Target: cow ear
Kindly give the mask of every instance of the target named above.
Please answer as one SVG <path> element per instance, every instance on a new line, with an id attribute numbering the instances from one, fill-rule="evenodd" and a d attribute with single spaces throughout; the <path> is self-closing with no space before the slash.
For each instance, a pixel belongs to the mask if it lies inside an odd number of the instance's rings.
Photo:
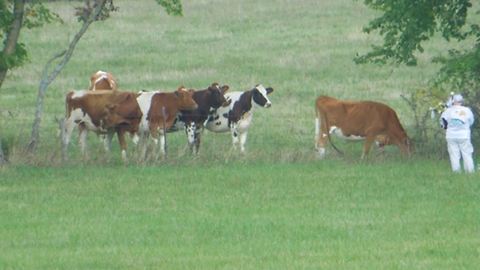
<path id="1" fill-rule="evenodd" d="M 229 87 L 228 85 L 223 85 L 221 88 L 221 90 L 222 94 L 223 94 L 228 91 Z"/>
<path id="2" fill-rule="evenodd" d="M 275 90 L 271 87 L 268 87 L 267 89 L 266 87 L 267 95 L 273 92 Z"/>

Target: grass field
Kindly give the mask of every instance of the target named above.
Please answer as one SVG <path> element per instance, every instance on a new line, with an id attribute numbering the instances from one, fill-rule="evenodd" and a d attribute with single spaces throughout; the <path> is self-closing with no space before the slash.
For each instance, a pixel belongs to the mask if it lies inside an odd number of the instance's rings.
<path id="1" fill-rule="evenodd" d="M 65 48 L 80 26 L 72 15 L 75 2 L 56 2 L 48 5 L 60 14 L 66 23 L 21 32 L 30 54 L 30 63 L 10 73 L 0 92 L 0 137 L 8 148 L 10 164 L 0 169 L 0 269 L 476 269 L 480 263 L 480 183 L 478 175 L 451 174 L 442 137 L 431 143 L 441 148 L 434 153 L 419 153 L 410 160 L 400 158 L 398 149 L 389 146 L 383 156 L 374 155 L 360 163 L 361 144 L 335 142 L 347 155 L 330 154 L 326 160 L 316 160 L 314 150 L 314 100 L 320 93 L 348 99 L 369 99 L 386 103 L 395 109 L 408 132 L 414 135 L 412 114 L 399 96 L 425 86 L 438 67 L 430 62 L 432 56 L 449 47 L 437 39 L 426 45 L 426 53 L 420 56 L 418 67 L 355 65 L 352 58 L 358 53 L 365 53 L 378 36 L 361 34 L 361 29 L 375 15 L 358 1 L 345 0 L 253 1 L 214 0 L 184 1 L 184 17 L 170 17 L 152 0 L 134 1 L 118 0 L 119 11 L 106 21 L 93 24 L 78 46 L 71 61 L 49 89 L 46 98 L 39 149 L 34 156 L 22 152 L 29 139 L 38 84 L 43 66 L 52 55 Z M 272 108 L 256 110 L 246 146 L 248 154 L 240 155 L 230 149 L 230 135 L 205 133 L 199 156 L 190 157 L 183 132 L 168 135 L 169 156 L 166 160 L 140 164 L 133 158 L 137 153 L 130 142 L 131 163 L 122 165 L 116 140 L 110 157 L 105 155 L 99 139 L 91 133 L 89 141 L 90 160 L 82 161 L 75 138 L 70 147 L 71 159 L 62 165 L 55 118 L 64 115 L 64 94 L 70 90 L 87 88 L 90 74 L 99 69 L 111 71 L 119 80 L 120 89 L 133 91 L 158 89 L 173 90 L 180 85 L 201 89 L 215 81 L 230 85 L 232 91 L 249 89 L 258 83 L 273 87 Z"/>
<path id="2" fill-rule="evenodd" d="M 10 180 L 2 181 L 2 218 L 0 268 L 5 269 L 276 269 L 475 269 L 479 264 L 480 241 L 478 237 L 480 181 L 472 176 L 452 176 L 436 162 L 385 162 L 380 165 L 327 161 L 323 163 L 233 165 L 228 168 L 219 165 L 186 167 L 180 166 L 150 167 L 97 167 L 39 168 L 21 167 L 1 171 Z"/>

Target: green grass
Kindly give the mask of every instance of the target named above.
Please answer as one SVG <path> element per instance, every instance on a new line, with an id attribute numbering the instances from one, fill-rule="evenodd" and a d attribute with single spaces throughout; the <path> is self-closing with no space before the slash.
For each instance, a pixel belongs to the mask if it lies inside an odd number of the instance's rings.
<path id="1" fill-rule="evenodd" d="M 316 160 L 314 150 L 314 100 L 320 93 L 347 99 L 369 99 L 387 103 L 395 109 L 408 132 L 414 135 L 412 114 L 399 96 L 425 86 L 438 67 L 430 62 L 431 57 L 449 47 L 437 40 L 429 43 L 416 68 L 353 64 L 353 56 L 366 51 L 380 37 L 361 34 L 361 28 L 376 15 L 359 1 L 344 0 L 254 1 L 213 0 L 184 1 L 184 18 L 170 17 L 152 0 L 136 1 L 117 0 L 120 11 L 104 22 L 94 23 L 79 44 L 70 62 L 50 87 L 46 97 L 39 149 L 34 155 L 25 154 L 23 150 L 29 139 L 38 84 L 43 66 L 52 55 L 63 49 L 80 26 L 72 15 L 74 2 L 57 2 L 47 4 L 64 18 L 65 24 L 23 31 L 21 37 L 30 52 L 30 63 L 9 73 L 0 91 L 0 138 L 8 150 L 10 164 L 0 169 L 0 269 L 433 269 L 476 269 L 480 263 L 479 235 L 480 221 L 480 184 L 477 173 L 471 176 L 451 174 L 442 135 L 431 142 L 432 153 L 420 153 L 408 160 L 400 158 L 398 148 L 387 147 L 385 155 L 372 154 L 367 161 L 359 161 L 362 144 L 334 141 L 346 156 L 339 156 L 330 149 L 326 160 Z M 119 80 L 120 89 L 134 91 L 145 89 L 175 90 L 179 85 L 200 89 L 215 81 L 230 85 L 232 91 L 248 89 L 259 82 L 273 87 L 272 108 L 256 110 L 247 143 L 247 155 L 241 155 L 231 150 L 230 135 L 205 132 L 199 156 L 193 157 L 188 153 L 184 133 L 168 134 L 168 159 L 138 164 L 135 158 L 136 152 L 129 140 L 130 164 L 123 166 L 116 140 L 110 158 L 104 154 L 100 140 L 91 134 L 89 140 L 90 159 L 82 161 L 74 135 L 68 163 L 61 163 L 56 118 L 64 115 L 64 94 L 71 90 L 88 88 L 89 75 L 99 69 L 111 71 Z"/>
<path id="2" fill-rule="evenodd" d="M 429 269 L 474 269 L 479 263 L 478 215 L 480 182 L 473 177 L 458 175 L 454 176 L 442 169 L 442 165 L 435 162 L 388 162 L 378 164 L 326 161 L 325 163 L 232 165 L 228 170 L 223 166 L 197 166 L 186 168 L 182 166 L 147 167 L 98 167 L 40 168 L 20 167 L 3 170 L 1 209 L 2 218 L 0 268 L 58 269 L 87 268 L 129 269 L 133 268 L 190 269 Z"/>

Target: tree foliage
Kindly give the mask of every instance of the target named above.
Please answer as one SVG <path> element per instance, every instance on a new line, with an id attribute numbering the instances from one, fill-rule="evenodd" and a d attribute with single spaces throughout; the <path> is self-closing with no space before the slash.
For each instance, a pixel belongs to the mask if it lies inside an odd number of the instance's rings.
<path id="1" fill-rule="evenodd" d="M 451 91 L 456 92 L 461 92 L 466 98 L 468 105 L 472 107 L 478 119 L 480 110 L 480 26 L 474 22 L 476 20 L 469 20 L 469 16 L 478 15 L 478 11 L 473 12 L 472 0 L 364 0 L 365 5 L 379 12 L 379 16 L 370 21 L 362 30 L 366 33 L 378 32 L 383 38 L 383 45 L 373 45 L 370 51 L 355 58 L 355 63 L 365 63 L 370 62 L 383 64 L 388 63 L 405 64 L 411 66 L 417 65 L 417 54 L 424 52 L 424 43 L 437 34 L 447 41 L 455 40 L 465 45 L 463 50 L 450 50 L 441 55 L 436 56 L 433 61 L 441 64 L 440 69 L 427 88 L 420 88 L 407 95 L 403 96 L 415 115 L 416 126 L 424 128 L 425 116 L 429 114 L 429 110 L 434 110 L 445 101 Z"/>
<path id="2" fill-rule="evenodd" d="M 15 18 L 14 6 L 20 2 L 24 2 L 25 4 L 23 11 L 23 18 L 21 26 L 29 28 L 29 29 L 42 26 L 47 23 L 55 21 L 61 21 L 59 16 L 55 13 L 50 11 L 41 1 L 37 0 L 27 1 L 23 0 L 19 1 L 9 0 L 0 0 L 0 39 L 3 39 L 0 55 L 0 70 L 6 70 L 14 68 L 24 64 L 28 57 L 27 51 L 24 43 L 18 41 L 10 51 L 7 47 L 8 46 L 7 41 L 8 37 L 13 34 L 12 31 L 20 31 L 19 29 L 15 29 L 11 26 L 14 22 Z"/>
<path id="3" fill-rule="evenodd" d="M 478 26 L 474 24 L 471 25 L 471 31 L 464 30 L 467 20 L 467 14 L 469 9 L 472 5 L 469 0 L 404 0 L 400 1 L 394 0 L 364 0 L 365 4 L 375 10 L 380 11 L 381 15 L 371 21 L 362 31 L 369 33 L 378 31 L 383 38 L 383 43 L 381 46 L 373 45 L 371 51 L 366 54 L 356 58 L 357 63 L 372 62 L 386 63 L 390 61 L 410 65 L 417 65 L 417 60 L 415 56 L 415 52 L 423 52 L 424 50 L 422 43 L 430 39 L 435 33 L 439 33 L 447 40 L 455 39 L 462 40 L 477 32 Z"/>

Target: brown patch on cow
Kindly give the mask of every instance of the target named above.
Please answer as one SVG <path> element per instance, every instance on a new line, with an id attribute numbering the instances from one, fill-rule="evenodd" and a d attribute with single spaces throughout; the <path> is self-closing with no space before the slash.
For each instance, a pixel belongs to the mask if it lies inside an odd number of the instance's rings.
<path id="1" fill-rule="evenodd" d="M 181 110 L 195 110 L 198 106 L 193 99 L 194 90 L 187 90 L 185 87 L 181 86 L 174 92 L 169 93 L 163 92 L 156 93 L 152 96 L 151 105 L 147 117 L 149 124 L 150 133 L 156 138 L 159 130 L 165 130 L 171 128 L 176 119 L 177 113 Z"/>
<path id="2" fill-rule="evenodd" d="M 401 124 L 395 111 L 387 105 L 381 103 L 370 101 L 343 101 L 333 98 L 325 96 L 319 96 L 316 101 L 316 113 L 317 117 L 320 121 L 320 129 L 316 139 L 316 146 L 323 149 L 330 138 L 330 128 L 334 126 L 340 128 L 345 136 L 356 136 L 365 137 L 362 158 L 367 155 L 374 141 L 378 141 L 380 146 L 390 144 L 396 144 L 403 154 L 410 154 L 410 141 L 404 129 Z"/>
<path id="3" fill-rule="evenodd" d="M 137 132 L 142 115 L 140 108 L 137 102 L 135 93 L 106 90 L 98 90 L 94 91 L 88 91 L 80 96 L 74 96 L 75 92 L 68 93 L 66 97 L 66 119 L 72 118 L 72 112 L 79 108 L 84 114 L 89 116 L 93 125 L 97 128 L 96 133 L 117 133 L 120 143 L 121 149 L 126 151 L 127 146 L 125 141 L 124 134 L 128 132 L 133 134 Z M 75 119 L 72 121 L 66 121 L 78 124 L 80 129 L 86 129 L 87 125 L 81 120 Z M 73 129 L 70 125 L 67 129 Z M 72 134 L 68 132 L 69 136 Z"/>

